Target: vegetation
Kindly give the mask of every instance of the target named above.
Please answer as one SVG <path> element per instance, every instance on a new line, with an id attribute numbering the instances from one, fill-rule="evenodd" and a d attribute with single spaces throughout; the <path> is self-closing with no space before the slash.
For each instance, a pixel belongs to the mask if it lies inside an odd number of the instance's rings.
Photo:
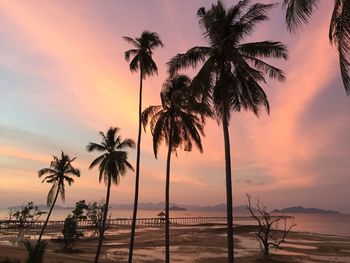
<path id="1" fill-rule="evenodd" d="M 65 183 L 66 181 L 70 187 L 74 183 L 74 179 L 68 176 L 72 175 L 75 176 L 80 177 L 80 171 L 72 166 L 72 162 L 77 158 L 71 158 L 62 151 L 61 154 L 61 158 L 54 156 L 49 168 L 44 168 L 38 171 L 38 177 L 46 176 L 42 181 L 42 183 L 45 182 L 52 184 L 52 186 L 48 194 L 47 199 L 47 205 L 51 206 L 45 222 L 42 229 L 37 243 L 37 247 L 41 249 L 41 239 L 46 227 L 53 209 L 57 200 L 59 193 L 62 200 L 65 201 Z"/>
<path id="2" fill-rule="evenodd" d="M 86 212 L 87 219 L 92 221 L 94 234 L 98 234 L 101 235 L 102 231 L 103 216 L 106 208 L 106 205 L 104 200 L 98 202 L 96 201 L 95 201 L 89 204 L 87 209 Z M 107 221 L 104 226 L 105 230 L 108 229 L 111 215 L 109 215 Z"/>
<path id="3" fill-rule="evenodd" d="M 233 227 L 231 163 L 230 142 L 228 129 L 231 112 L 238 112 L 243 109 L 252 111 L 257 117 L 262 108 L 269 112 L 269 104 L 265 93 L 261 85 L 266 82 L 266 76 L 281 81 L 285 79 L 284 73 L 279 69 L 263 61 L 264 58 L 280 58 L 287 59 L 287 49 L 282 43 L 269 41 L 241 43 L 251 35 L 257 24 L 268 19 L 267 13 L 275 5 L 258 3 L 250 5 L 250 0 L 242 0 L 227 10 L 220 1 L 209 9 L 203 7 L 198 10 L 199 23 L 202 29 L 204 38 L 210 46 L 196 46 L 190 49 L 184 54 L 178 54 L 168 63 L 170 75 L 176 74 L 178 70 L 190 67 L 196 68 L 201 62 L 203 64 L 193 81 L 196 87 L 201 88 L 202 95 L 212 98 L 212 102 L 215 113 L 223 128 L 225 151 L 226 188 L 227 204 L 227 232 L 228 262 L 232 263 L 234 259 L 233 246 Z"/>
<path id="4" fill-rule="evenodd" d="M 31 201 L 26 204 L 28 205 L 22 205 L 21 209 L 15 211 L 11 208 L 9 209 L 9 213 L 8 220 L 10 221 L 15 220 L 18 228 L 21 229 L 29 227 L 34 223 L 38 221 L 41 216 L 42 215 L 47 213 L 42 211 L 38 208 L 38 207 L 34 205 L 32 201 Z"/>
<path id="5" fill-rule="evenodd" d="M 253 208 L 251 204 L 251 195 L 247 194 L 248 203 L 247 207 L 253 218 L 257 221 L 258 225 L 258 230 L 256 236 L 260 244 L 261 249 L 263 254 L 265 258 L 269 258 L 270 254 L 270 247 L 279 248 L 282 243 L 284 243 L 287 236 L 291 230 L 296 224 L 292 224 L 287 227 L 287 217 L 279 216 L 273 216 L 267 212 L 267 208 L 262 204 L 258 200 L 256 207 L 257 208 Z M 280 221 L 284 221 L 284 228 L 279 230 L 279 225 Z"/>
<path id="6" fill-rule="evenodd" d="M 335 0 L 333 12 L 331 18 L 329 33 L 330 42 L 336 46 L 338 50 L 341 74 L 343 82 L 347 95 L 350 95 L 350 25 L 350 2 L 347 0 Z M 307 23 L 309 18 L 317 7 L 319 0 L 283 0 L 283 6 L 286 10 L 286 22 L 289 30 L 294 31 L 299 28 L 304 24 Z"/>
<path id="7" fill-rule="evenodd" d="M 106 134 L 99 132 L 99 133 L 102 138 L 101 144 L 92 142 L 87 145 L 87 151 L 90 152 L 96 151 L 102 153 L 102 154 L 93 161 L 90 165 L 89 169 L 93 169 L 97 164 L 99 167 L 99 182 L 101 182 L 103 177 L 105 183 L 107 186 L 106 200 L 105 207 L 100 235 L 96 254 L 94 262 L 96 263 L 98 262 L 103 240 L 107 218 L 110 195 L 111 183 L 118 185 L 120 180 L 120 176 L 124 176 L 127 170 L 127 169 L 134 170 L 131 164 L 127 160 L 127 153 L 126 148 L 134 148 L 135 144 L 133 140 L 129 139 L 122 140 L 120 136 L 116 136 L 119 129 L 115 127 L 110 127 Z"/>
<path id="8" fill-rule="evenodd" d="M 26 261 L 26 263 L 42 263 L 44 254 L 47 248 L 47 242 L 45 241 L 39 241 L 34 244 L 33 244 L 28 240 L 27 240 L 23 242 L 23 243 L 28 253 L 28 257 Z"/>
<path id="9" fill-rule="evenodd" d="M 139 117 L 138 128 L 138 135 L 136 157 L 136 168 L 135 189 L 134 204 L 132 226 L 129 249 L 129 255 L 128 262 L 131 263 L 132 261 L 134 243 L 136 224 L 138 202 L 139 184 L 140 162 L 141 133 L 141 123 L 142 101 L 142 83 L 143 79 L 147 77 L 158 73 L 158 70 L 156 64 L 153 60 L 152 55 L 154 49 L 163 46 L 163 44 L 158 34 L 154 32 L 144 31 L 140 37 L 133 39 L 129 37 L 124 37 L 124 39 L 133 46 L 133 48 L 125 52 L 125 58 L 128 63 L 131 59 L 130 66 L 129 64 L 131 72 L 140 71 L 139 101 L 139 106 L 138 113 Z"/>
<path id="10" fill-rule="evenodd" d="M 62 231 L 64 243 L 65 244 L 64 249 L 65 251 L 69 252 L 72 250 L 74 242 L 75 242 L 80 239 L 83 235 L 83 233 L 77 229 L 78 225 L 78 221 L 87 219 L 87 217 L 85 214 L 88 207 L 85 202 L 85 200 L 81 200 L 81 201 L 76 202 L 74 210 L 72 211 L 72 215 L 68 215 L 65 220 L 64 223 L 64 227 Z"/>
<path id="11" fill-rule="evenodd" d="M 233 197 L 231 155 L 229 127 L 232 114 L 244 110 L 251 111 L 257 116 L 264 110 L 269 113 L 269 102 L 262 86 L 269 80 L 285 81 L 285 75 L 282 70 L 270 64 L 271 59 L 287 59 L 288 53 L 285 45 L 277 41 L 267 41 L 247 42 L 254 32 L 258 24 L 268 20 L 268 12 L 276 5 L 259 3 L 252 4 L 250 0 L 242 0 L 227 9 L 220 0 L 208 8 L 202 7 L 198 9 L 197 14 L 206 45 L 192 47 L 184 53 L 175 55 L 167 64 L 169 76 L 165 81 L 160 96 L 162 105 L 150 106 L 142 111 L 142 102 L 143 80 L 158 73 L 158 69 L 153 57 L 154 50 L 163 46 L 160 36 L 154 32 L 144 31 L 139 38 L 122 37 L 133 47 L 125 52 L 125 59 L 129 64 L 130 72 L 139 72 L 138 134 L 136 155 L 134 204 L 129 249 L 128 262 L 132 263 L 137 218 L 140 175 L 140 159 L 142 125 L 145 131 L 148 125 L 152 134 L 154 156 L 158 157 L 159 146 L 164 142 L 167 147 L 165 186 L 165 262 L 170 263 L 170 226 L 169 215 L 171 156 L 179 150 L 192 151 L 193 145 L 203 152 L 201 137 L 204 133 L 205 119 L 214 116 L 222 126 L 224 143 L 227 216 L 227 263 L 234 263 L 233 224 Z M 103 180 L 107 187 L 105 201 L 86 204 L 85 199 L 77 202 L 71 214 L 66 217 L 62 232 L 66 251 L 71 251 L 75 242 L 84 235 L 77 229 L 79 220 L 91 219 L 95 232 L 99 237 L 94 263 L 98 263 L 106 229 L 109 225 L 109 206 L 112 184 L 118 185 L 121 177 L 129 170 L 135 171 L 128 160 L 128 150 L 135 147 L 135 142 L 131 139 L 123 139 L 118 135 L 119 129 L 111 126 L 106 133 L 100 131 L 101 143 L 88 143 L 87 152 L 98 152 L 102 154 L 90 163 L 89 169 L 99 166 L 99 183 Z M 46 176 L 42 181 L 52 185 L 47 197 L 47 204 L 50 208 L 36 244 L 27 241 L 23 242 L 28 254 L 27 263 L 41 263 L 48 243 L 41 240 L 59 195 L 65 200 L 65 183 L 71 185 L 75 180 L 69 176 L 80 176 L 80 171 L 71 165 L 76 158 L 71 158 L 62 151 L 60 157 L 53 156 L 53 160 L 48 168 L 44 168 L 38 171 L 38 177 Z M 335 0 L 328 38 L 338 49 L 341 73 L 346 92 L 350 96 L 350 0 Z M 251 205 L 251 196 L 248 194 L 248 209 L 258 224 L 257 236 L 265 258 L 269 257 L 270 246 L 279 248 L 294 225 L 287 226 L 286 218 L 274 217 L 269 214 L 265 206 L 258 202 L 256 211 Z M 290 31 L 295 30 L 308 21 L 319 1 L 315 0 L 283 0 L 283 5 L 286 10 L 286 22 Z M 9 220 L 17 220 L 19 228 L 25 228 L 37 221 L 43 213 L 30 202 L 19 210 L 14 212 L 10 209 Z M 193 79 L 179 72 L 190 68 L 199 70 Z M 284 219 L 284 228 L 279 229 L 279 222 Z"/>
<path id="12" fill-rule="evenodd" d="M 168 79 L 163 85 L 163 89 L 161 93 L 161 99 L 162 105 L 152 106 L 145 109 L 142 114 L 142 120 L 144 129 L 149 122 L 153 138 L 153 148 L 156 159 L 160 143 L 165 142 L 168 147 L 166 170 L 165 210 L 165 215 L 166 263 L 170 262 L 170 256 L 169 217 L 169 202 L 170 180 L 170 169 L 171 155 L 178 147 L 183 147 L 185 151 L 191 151 L 193 142 L 202 153 L 203 151 L 200 135 L 204 135 L 204 120 L 203 116 L 210 114 L 210 110 L 207 106 L 196 101 L 189 88 L 191 83 L 190 78 L 185 75 L 178 75 Z"/>

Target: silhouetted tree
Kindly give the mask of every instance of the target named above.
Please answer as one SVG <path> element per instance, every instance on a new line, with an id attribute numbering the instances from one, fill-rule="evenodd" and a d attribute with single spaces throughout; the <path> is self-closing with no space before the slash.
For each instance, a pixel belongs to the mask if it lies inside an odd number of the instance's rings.
<path id="1" fill-rule="evenodd" d="M 86 214 L 88 207 L 85 201 L 86 200 L 81 200 L 77 202 L 76 201 L 75 207 L 72 212 L 73 213 L 69 215 L 65 218 L 64 225 L 62 232 L 64 244 L 64 250 L 68 252 L 72 250 L 74 242 L 75 242 L 80 239 L 83 235 L 82 231 L 78 231 L 78 222 L 81 220 L 86 220 L 87 218 Z"/>
<path id="2" fill-rule="evenodd" d="M 42 184 L 44 182 L 52 184 L 52 186 L 48 194 L 47 199 L 47 205 L 51 206 L 44 224 L 39 237 L 37 246 L 39 246 L 41 239 L 50 217 L 53 209 L 57 200 L 59 193 L 63 202 L 65 199 L 65 182 L 67 182 L 69 186 L 74 183 L 74 179 L 68 176 L 75 176 L 80 177 L 80 171 L 72 166 L 72 162 L 77 158 L 71 158 L 62 151 L 60 159 L 54 155 L 49 168 L 44 168 L 38 171 L 38 177 L 47 176 L 42 180 Z"/>
<path id="3" fill-rule="evenodd" d="M 266 259 L 270 256 L 269 251 L 270 247 L 279 248 L 282 243 L 284 243 L 287 236 L 293 227 L 297 225 L 293 223 L 287 226 L 287 222 L 288 216 L 273 216 L 268 212 L 266 207 L 258 201 L 256 205 L 257 209 L 251 206 L 251 195 L 247 194 L 247 198 L 248 202 L 247 208 L 251 214 L 253 218 L 257 221 L 258 225 L 258 229 L 256 235 L 260 245 L 263 254 Z M 284 225 L 283 229 L 280 229 L 279 226 L 280 221 L 284 221 Z"/>
<path id="4" fill-rule="evenodd" d="M 134 204 L 131 234 L 129 248 L 129 255 L 128 262 L 131 263 L 132 261 L 134 243 L 136 224 L 138 201 L 139 185 L 140 163 L 141 132 L 141 123 L 142 101 L 142 81 L 147 77 L 158 73 L 157 67 L 152 57 L 152 53 L 155 48 L 164 46 L 158 34 L 154 32 L 144 31 L 141 36 L 134 39 L 129 37 L 122 37 L 133 46 L 133 48 L 125 52 L 125 58 L 128 63 L 131 59 L 130 66 L 130 72 L 135 72 L 140 71 L 139 102 L 139 107 L 138 112 L 139 116 L 138 133 L 137 147 L 136 158 L 136 167 L 135 190 Z"/>
<path id="5" fill-rule="evenodd" d="M 24 203 L 21 208 L 14 211 L 14 209 L 9 207 L 8 218 L 9 223 L 14 220 L 17 228 L 19 228 L 20 231 L 25 228 L 29 227 L 34 223 L 38 221 L 40 217 L 44 214 L 46 214 L 46 212 L 41 211 L 38 207 L 34 205 L 32 201 L 31 201 L 26 204 L 25 206 Z"/>
<path id="6" fill-rule="evenodd" d="M 330 42 L 336 46 L 338 50 L 341 74 L 343 82 L 347 95 L 350 95 L 350 0 L 333 0 L 334 7 L 330 23 L 329 36 Z M 302 26 L 302 25 L 307 23 L 309 18 L 317 7 L 319 0 L 284 0 L 283 6 L 286 10 L 286 21 L 289 31 L 294 31 Z"/>
<path id="7" fill-rule="evenodd" d="M 106 205 L 104 200 L 98 201 L 100 202 L 95 201 L 91 203 L 88 204 L 87 213 L 86 213 L 88 220 L 92 221 L 94 234 L 98 234 L 100 235 L 102 231 L 103 218 L 104 212 L 106 208 Z M 106 229 L 108 229 L 110 221 L 111 215 L 109 215 L 106 223 L 104 227 Z"/>
<path id="8" fill-rule="evenodd" d="M 149 122 L 153 138 L 153 148 L 155 156 L 157 159 L 158 147 L 163 141 L 168 147 L 166 170 L 165 210 L 166 263 L 170 263 L 169 218 L 169 199 L 170 177 L 170 171 L 171 153 L 175 151 L 179 147 L 183 147 L 185 151 L 192 151 L 193 142 L 201 152 L 203 152 L 200 135 L 204 135 L 204 120 L 203 116 L 210 113 L 210 108 L 206 105 L 198 102 L 192 94 L 189 88 L 191 83 L 190 78 L 185 75 L 177 75 L 172 78 L 167 79 L 163 85 L 163 89 L 161 93 L 161 99 L 162 105 L 155 106 L 151 106 L 145 109 L 142 114 L 142 119 L 144 130 Z"/>
<path id="9" fill-rule="evenodd" d="M 196 68 L 199 64 L 203 64 L 193 81 L 194 86 L 201 88 L 202 95 L 211 97 L 218 121 L 221 121 L 223 129 L 225 150 L 227 211 L 227 232 L 228 262 L 232 263 L 234 259 L 233 246 L 233 233 L 231 159 L 229 133 L 228 127 L 232 111 L 251 110 L 256 116 L 263 107 L 269 112 L 269 104 L 265 93 L 261 85 L 266 82 L 265 76 L 276 79 L 281 81 L 285 79 L 284 73 L 279 69 L 263 61 L 264 58 L 287 58 L 287 49 L 282 43 L 269 41 L 241 43 L 251 35 L 257 24 L 268 19 L 267 12 L 275 5 L 257 3 L 251 5 L 249 0 L 242 0 L 227 10 L 220 1 L 209 9 L 203 7 L 198 10 L 199 23 L 202 29 L 204 38 L 208 41 L 209 46 L 196 46 L 190 49 L 184 54 L 177 54 L 169 63 L 169 73 L 173 76 L 178 70 L 190 67 Z"/>
<path id="10" fill-rule="evenodd" d="M 98 246 L 94 262 L 97 263 L 99 258 L 100 253 L 104 236 L 106 220 L 107 218 L 110 195 L 110 189 L 112 183 L 118 185 L 120 180 L 120 176 L 124 176 L 128 168 L 133 171 L 133 167 L 127 160 L 127 153 L 126 148 L 134 148 L 135 144 L 132 139 L 128 139 L 122 140 L 120 136 L 117 136 L 117 132 L 118 132 L 120 128 L 112 127 L 108 129 L 106 134 L 99 132 L 100 136 L 102 137 L 102 141 L 100 144 L 91 142 L 87 145 L 87 152 L 97 151 L 103 154 L 93 160 L 88 169 L 93 169 L 97 164 L 99 167 L 99 182 L 101 182 L 103 178 L 106 185 L 107 184 L 106 202 L 105 207 L 103 218 L 102 228 L 99 239 Z"/>

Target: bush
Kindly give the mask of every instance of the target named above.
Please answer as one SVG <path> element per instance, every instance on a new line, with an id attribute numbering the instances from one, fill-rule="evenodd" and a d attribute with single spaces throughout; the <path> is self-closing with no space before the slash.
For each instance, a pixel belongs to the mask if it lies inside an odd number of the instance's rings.
<path id="1" fill-rule="evenodd" d="M 70 215 L 68 215 L 65 220 L 64 224 L 64 228 L 62 232 L 65 245 L 64 248 L 65 251 L 71 251 L 73 246 L 73 243 L 78 240 L 79 240 L 82 235 L 83 237 L 83 234 L 77 231 L 77 221 L 75 217 Z"/>
<path id="2" fill-rule="evenodd" d="M 85 210 L 86 211 L 88 207 L 85 202 L 85 200 L 81 200 L 77 202 L 76 201 L 75 207 L 72 212 L 72 215 L 68 215 L 65 220 L 64 225 L 62 232 L 65 245 L 64 248 L 65 251 L 71 251 L 73 246 L 73 243 L 80 239 L 83 235 L 82 233 L 77 231 L 78 221 L 81 220 L 86 220 L 87 218 L 85 214 Z"/>
<path id="3" fill-rule="evenodd" d="M 103 217 L 106 206 L 104 200 L 102 200 L 98 202 L 95 201 L 89 204 L 87 210 L 87 220 L 91 220 L 93 227 L 92 229 L 95 235 L 99 234 L 100 236 L 102 231 L 102 229 Z M 107 219 L 104 231 L 109 227 L 110 219 L 111 215 L 109 213 L 108 219 Z"/>
<path id="4" fill-rule="evenodd" d="M 26 263 L 42 263 L 44 254 L 47 248 L 47 242 L 45 241 L 40 241 L 39 243 L 35 243 L 35 245 L 34 245 L 28 240 L 24 241 L 23 242 L 23 243 L 28 253 L 28 258 L 26 261 Z"/>

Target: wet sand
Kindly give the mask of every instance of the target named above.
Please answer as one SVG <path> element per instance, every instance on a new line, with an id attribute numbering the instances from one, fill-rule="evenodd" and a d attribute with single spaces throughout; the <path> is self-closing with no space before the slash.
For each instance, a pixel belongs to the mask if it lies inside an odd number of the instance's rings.
<path id="1" fill-rule="evenodd" d="M 171 262 L 194 263 L 222 263 L 226 262 L 226 239 L 225 226 L 218 224 L 204 224 L 206 225 L 172 227 L 171 232 Z M 291 232 L 286 243 L 281 247 L 284 249 L 271 249 L 272 256 L 270 262 L 321 262 L 346 263 L 350 262 L 350 236 L 344 236 L 324 235 L 311 233 Z M 137 231 L 134 256 L 136 262 L 153 263 L 164 262 L 164 234 L 162 228 L 155 228 L 139 227 Z M 97 242 L 97 237 L 85 237 L 75 244 L 73 253 L 67 254 L 62 251 L 62 242 L 51 240 L 45 258 L 45 263 L 55 263 L 92 262 L 96 248 Z M 235 231 L 235 257 L 238 263 L 263 262 L 259 246 L 254 234 L 255 226 L 236 226 Z M 108 231 L 102 251 L 101 262 L 126 262 L 128 254 L 129 227 L 122 227 Z M 0 259 L 7 257 L 24 261 L 26 257 L 26 253 L 22 246 L 12 237 L 0 236 Z"/>

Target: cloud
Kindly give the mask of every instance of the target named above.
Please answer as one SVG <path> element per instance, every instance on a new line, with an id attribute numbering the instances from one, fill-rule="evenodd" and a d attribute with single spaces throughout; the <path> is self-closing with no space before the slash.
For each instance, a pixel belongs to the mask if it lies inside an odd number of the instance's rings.
<path id="1" fill-rule="evenodd" d="M 67 201 L 73 203 L 79 198 L 95 197 L 99 199 L 105 196 L 105 186 L 97 184 L 97 170 L 89 171 L 87 166 L 96 155 L 85 153 L 85 145 L 90 141 L 99 141 L 97 131 L 113 126 L 121 127 L 123 137 L 137 138 L 138 74 L 130 74 L 123 52 L 131 47 L 121 39 L 123 35 L 138 36 L 144 28 L 159 32 L 166 47 L 154 53 L 159 69 L 159 75 L 144 80 L 143 105 L 159 104 L 159 93 L 163 80 L 167 77 L 165 63 L 174 55 L 196 45 L 203 44 L 196 12 L 200 4 L 189 1 L 185 3 L 164 2 L 160 4 L 137 2 L 106 2 L 102 5 L 91 1 L 49 1 L 32 1 L 27 3 L 16 1 L 3 1 L 1 5 L 1 19 L 0 32 L 4 37 L 0 47 L 0 82 L 2 93 L 0 100 L 0 139 L 1 177 L 3 188 L 13 189 L 12 197 L 16 198 L 16 192 L 25 191 L 26 183 L 38 191 L 45 198 L 47 187 L 33 180 L 36 176 L 36 165 L 48 165 L 52 154 L 58 154 L 62 148 L 73 156 L 78 156 L 76 165 L 82 168 L 82 176 L 70 190 Z M 254 41 L 270 39 L 281 40 L 289 45 L 290 59 L 286 63 L 271 61 L 274 65 L 282 67 L 288 76 L 285 83 L 269 82 L 266 89 L 271 105 L 271 117 L 264 114 L 258 119 L 250 113 L 233 113 L 230 125 L 233 185 L 236 199 L 243 202 L 245 191 L 257 193 L 266 198 L 274 199 L 283 191 L 288 192 L 288 197 L 274 203 L 298 200 L 309 192 L 315 193 L 312 198 L 316 202 L 320 197 L 315 189 L 325 189 L 329 192 L 347 181 L 346 173 L 349 148 L 347 137 L 349 132 L 348 101 L 340 81 L 336 49 L 329 45 L 327 37 L 328 26 L 332 3 L 322 2 L 307 27 L 294 36 L 287 33 L 280 7 L 275 9 L 271 16 L 271 22 L 261 25 L 250 40 Z M 206 127 L 206 136 L 203 140 L 204 153 L 200 154 L 195 148 L 191 153 L 179 152 L 178 159 L 173 155 L 171 177 L 173 183 L 172 196 L 176 202 L 220 203 L 225 201 L 225 183 L 224 150 L 222 127 L 210 119 Z M 162 146 L 157 160 L 153 158 L 151 134 L 142 135 L 141 178 L 141 197 L 143 201 L 158 201 L 163 199 L 164 189 L 166 148 Z M 113 189 L 113 202 L 131 202 L 133 197 L 134 176 L 131 172 L 125 176 L 118 187 Z M 135 162 L 135 151 L 130 151 L 130 162 Z M 140 19 L 130 22 L 130 13 Z M 180 9 L 182 16 L 181 22 L 177 18 Z M 213 0 L 202 4 L 208 7 Z M 226 6 L 232 5 L 231 1 L 225 1 Z M 150 9 L 156 15 L 149 17 Z M 197 187 L 202 191 L 190 191 Z"/>

